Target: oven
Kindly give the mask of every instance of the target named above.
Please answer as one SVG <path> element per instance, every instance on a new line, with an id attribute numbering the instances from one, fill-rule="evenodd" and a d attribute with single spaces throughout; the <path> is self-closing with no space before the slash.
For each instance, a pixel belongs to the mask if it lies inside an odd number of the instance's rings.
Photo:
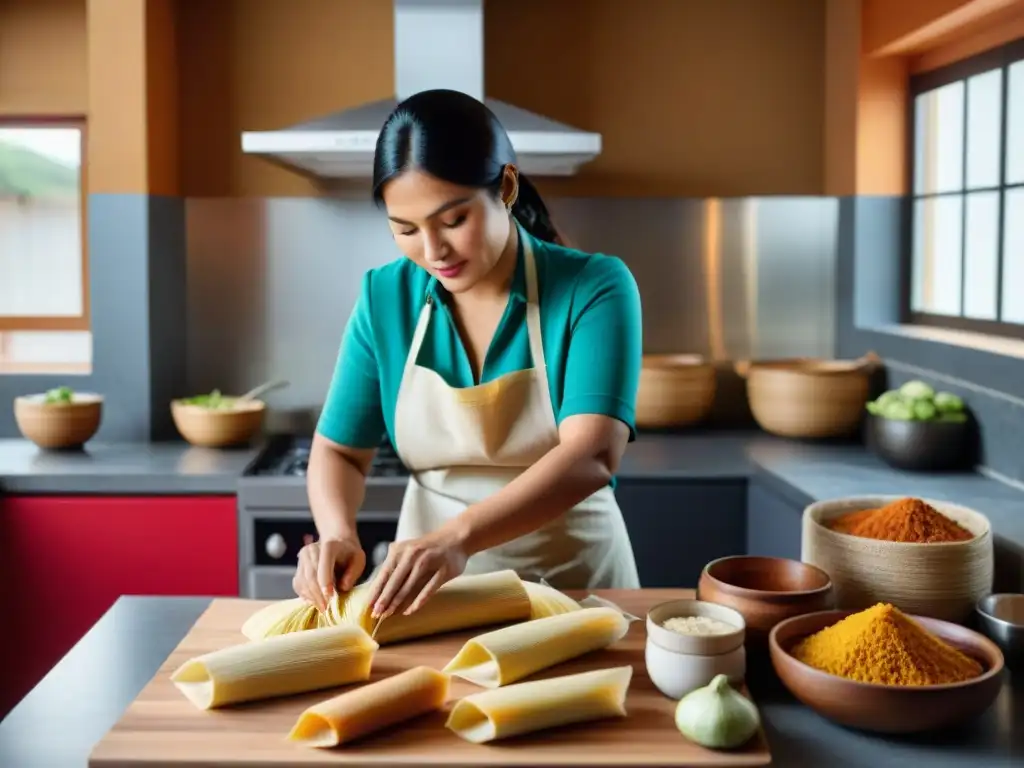
<path id="1" fill-rule="evenodd" d="M 288 599 L 295 596 L 292 584 L 300 548 L 318 538 L 308 501 L 305 480 L 305 463 L 308 458 L 308 441 L 292 438 L 274 443 L 254 462 L 252 468 L 240 479 L 238 497 L 239 583 L 241 597 L 268 600 Z M 368 561 L 359 581 L 364 581 L 386 558 L 389 545 L 395 538 L 400 510 L 408 475 L 388 444 L 382 444 L 366 482 L 364 502 L 356 518 L 357 532 Z"/>
<path id="2" fill-rule="evenodd" d="M 270 514 L 253 516 L 248 524 L 251 536 L 248 561 L 243 569 L 242 596 L 255 599 L 282 599 L 296 597 L 291 583 L 296 569 L 298 552 L 306 544 L 316 540 L 317 533 L 309 511 L 282 511 Z M 358 514 L 357 531 L 368 560 L 360 580 L 360 584 L 386 558 L 389 545 L 395 538 L 398 516 L 396 512 L 365 512 Z"/>

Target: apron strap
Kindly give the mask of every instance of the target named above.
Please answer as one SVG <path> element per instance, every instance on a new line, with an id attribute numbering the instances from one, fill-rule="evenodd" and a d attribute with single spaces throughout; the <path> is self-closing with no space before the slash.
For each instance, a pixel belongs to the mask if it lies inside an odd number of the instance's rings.
<path id="1" fill-rule="evenodd" d="M 416 365 L 421 347 L 424 340 L 431 316 L 433 305 L 433 295 L 427 294 L 426 299 L 420 313 L 403 370 L 403 382 L 407 379 Z"/>
<path id="2" fill-rule="evenodd" d="M 542 399 L 556 424 L 558 420 L 552 404 L 542 337 L 537 273 L 535 259 L 530 239 L 517 222 L 516 225 L 520 227 L 520 241 L 523 246 L 523 252 L 527 294 L 526 319 L 530 352 Z M 421 347 L 430 321 L 434 301 L 433 296 L 428 293 L 423 307 L 419 316 L 403 371 L 403 382 L 407 380 L 416 365 Z"/>
<path id="3" fill-rule="evenodd" d="M 557 416 L 554 411 L 549 386 L 542 338 L 537 273 L 534 254 L 529 236 L 520 228 L 519 236 L 523 246 L 523 250 L 527 295 L 526 319 L 531 355 L 540 391 L 540 394 L 553 421 L 557 426 Z"/>

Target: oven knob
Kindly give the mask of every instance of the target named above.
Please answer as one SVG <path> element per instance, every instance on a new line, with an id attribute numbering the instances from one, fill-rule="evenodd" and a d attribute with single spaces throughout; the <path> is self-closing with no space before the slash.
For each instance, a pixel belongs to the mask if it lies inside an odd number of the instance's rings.
<path id="1" fill-rule="evenodd" d="M 390 542 L 381 541 L 376 544 L 372 553 L 372 567 L 375 568 L 383 564 L 387 557 Z"/>
<path id="2" fill-rule="evenodd" d="M 265 549 L 268 555 L 275 559 L 279 559 L 285 554 L 287 547 L 285 540 L 280 534 L 274 533 L 268 537 L 265 543 Z"/>

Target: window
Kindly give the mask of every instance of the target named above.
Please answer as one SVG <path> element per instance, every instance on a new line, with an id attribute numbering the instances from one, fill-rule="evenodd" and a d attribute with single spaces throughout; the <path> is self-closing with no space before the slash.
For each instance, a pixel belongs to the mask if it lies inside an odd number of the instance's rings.
<path id="1" fill-rule="evenodd" d="M 1024 39 L 964 61 L 912 78 L 910 87 L 912 131 L 910 140 L 912 189 L 907 310 L 910 322 L 1024 337 Z"/>
<path id="2" fill-rule="evenodd" d="M 82 120 L 0 120 L 0 373 L 89 372 L 91 368 L 87 255 L 85 232 L 84 125 Z"/>

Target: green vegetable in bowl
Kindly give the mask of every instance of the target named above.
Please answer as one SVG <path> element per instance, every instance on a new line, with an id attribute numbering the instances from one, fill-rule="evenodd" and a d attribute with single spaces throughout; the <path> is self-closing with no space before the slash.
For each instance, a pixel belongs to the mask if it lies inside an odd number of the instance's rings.
<path id="1" fill-rule="evenodd" d="M 961 413 L 964 409 L 964 404 L 961 398 L 951 393 L 945 392 L 938 392 L 934 398 L 934 404 L 940 413 Z"/>
<path id="2" fill-rule="evenodd" d="M 913 402 L 914 417 L 916 420 L 927 421 L 934 419 L 937 415 L 938 411 L 934 403 L 931 400 L 919 399 Z"/>
<path id="3" fill-rule="evenodd" d="M 60 386 L 46 392 L 44 399 L 44 404 L 69 404 L 73 402 L 74 396 L 74 392 L 70 387 L 64 386 Z"/>
<path id="4" fill-rule="evenodd" d="M 966 408 L 963 401 L 960 397 L 948 392 L 937 391 L 930 385 L 918 379 L 906 383 L 897 389 L 886 391 L 873 401 L 867 402 L 865 406 L 869 413 L 883 418 L 895 420 L 932 422 L 937 421 L 961 423 L 967 420 Z"/>
<path id="5" fill-rule="evenodd" d="M 935 398 L 935 390 L 925 382 L 914 380 L 906 383 L 900 387 L 898 391 L 900 395 L 913 400 L 923 400 Z"/>
<path id="6" fill-rule="evenodd" d="M 237 398 L 222 395 L 219 389 L 214 389 L 211 393 L 203 395 L 199 395 L 184 399 L 183 403 L 211 409 L 229 409 L 233 407 Z"/>

